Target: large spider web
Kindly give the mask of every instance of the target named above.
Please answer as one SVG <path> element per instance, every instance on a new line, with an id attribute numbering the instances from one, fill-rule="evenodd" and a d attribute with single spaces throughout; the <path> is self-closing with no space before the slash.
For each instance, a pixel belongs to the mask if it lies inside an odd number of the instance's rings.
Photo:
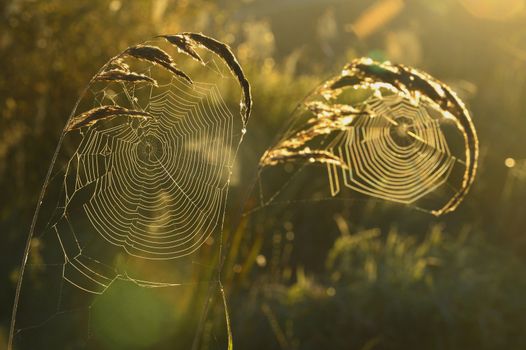
<path id="1" fill-rule="evenodd" d="M 94 128 L 87 133 L 70 163 L 68 172 L 74 169 L 72 195 L 66 198 L 67 203 L 80 189 L 95 181 L 95 195 L 83 206 L 88 219 L 99 234 L 112 244 L 121 246 L 130 254 L 140 257 L 154 259 L 177 258 L 191 253 L 198 249 L 217 227 L 224 206 L 229 167 L 232 163 L 232 153 L 228 152 L 233 136 L 232 115 L 226 107 L 216 86 L 195 86 L 192 95 L 180 87 L 179 79 L 175 78 L 164 92 L 154 94 L 152 87 L 150 101 L 144 110 L 155 118 L 140 122 L 135 126 L 130 122 L 101 130 Z"/>
<path id="2" fill-rule="evenodd" d="M 237 61 L 227 46 L 201 34 L 186 33 L 166 36 L 129 48 L 110 60 L 93 78 L 78 103 L 65 128 L 50 168 L 31 230 L 15 302 L 9 348 L 27 348 L 37 337 L 44 346 L 66 346 L 68 342 L 54 343 L 43 336 L 72 314 L 88 317 L 97 299 L 90 296 L 103 294 L 118 281 L 127 281 L 142 287 L 174 287 L 187 285 L 193 290 L 204 284 L 207 290 L 204 305 L 191 313 L 203 316 L 197 327 L 201 329 L 212 294 L 219 292 L 225 306 L 226 322 L 229 327 L 225 298 L 219 275 L 222 258 L 221 236 L 231 175 L 237 151 L 243 137 L 251 108 L 250 88 Z M 97 335 L 89 334 L 82 347 L 98 347 Z M 38 276 L 38 284 L 46 284 L 46 291 L 38 289 L 29 274 Z M 227 103 L 240 97 L 241 103 Z M 228 328 L 228 342 L 231 347 L 231 336 Z"/>
<path id="3" fill-rule="evenodd" d="M 358 59 L 347 65 L 340 75 L 328 80 L 310 94 L 298 107 L 288 128 L 260 159 L 259 204 L 254 210 L 270 205 L 295 201 L 308 200 L 356 198 L 360 195 L 390 202 L 402 203 L 438 216 L 456 209 L 469 190 L 476 172 L 478 153 L 478 140 L 469 114 L 463 103 L 448 86 L 422 72 L 405 66 L 375 62 L 369 59 Z M 298 187 L 297 181 L 308 182 L 310 191 Z"/>

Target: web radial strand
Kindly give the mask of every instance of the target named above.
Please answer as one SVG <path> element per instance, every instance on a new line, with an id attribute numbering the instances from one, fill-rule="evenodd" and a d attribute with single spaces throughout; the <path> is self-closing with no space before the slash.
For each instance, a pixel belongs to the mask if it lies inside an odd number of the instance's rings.
<path id="1" fill-rule="evenodd" d="M 418 207 L 438 215 L 454 210 L 467 193 L 475 176 L 478 153 L 478 140 L 468 112 L 460 100 L 449 87 L 426 74 L 405 66 L 374 62 L 369 59 L 358 59 L 347 65 L 340 75 L 324 83 L 310 95 L 295 113 L 296 120 L 278 143 L 269 149 L 260 160 L 262 170 L 292 162 L 305 162 L 309 167 L 321 163 L 326 165 L 330 196 L 338 196 L 346 188 L 368 196 Z"/>

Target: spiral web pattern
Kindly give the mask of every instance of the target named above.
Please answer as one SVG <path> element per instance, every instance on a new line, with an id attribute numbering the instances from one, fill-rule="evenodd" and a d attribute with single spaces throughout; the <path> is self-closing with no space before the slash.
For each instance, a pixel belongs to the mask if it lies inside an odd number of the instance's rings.
<path id="1" fill-rule="evenodd" d="M 111 243 L 122 247 L 129 253 L 140 257 L 154 259 L 177 258 L 191 253 L 201 246 L 216 228 L 224 208 L 226 189 L 232 158 L 231 146 L 233 129 L 232 116 L 221 97 L 216 85 L 196 84 L 190 90 L 181 79 L 174 78 L 169 86 L 164 86 L 158 94 L 153 89 L 145 110 L 156 118 L 140 122 L 134 120 L 107 128 L 93 128 L 87 131 L 75 157 L 80 163 L 76 182 L 80 188 L 92 181 L 96 182 L 95 196 L 83 206 L 91 223 L 98 233 Z"/>
<path id="2" fill-rule="evenodd" d="M 409 205 L 438 216 L 456 209 L 467 193 L 475 178 L 478 159 L 478 138 L 468 110 L 450 87 L 425 73 L 410 67 L 384 62 L 376 62 L 368 58 L 360 58 L 348 63 L 339 75 L 324 82 L 307 97 L 295 112 L 288 128 L 277 143 L 266 151 L 260 159 L 260 199 L 263 207 L 279 197 L 285 197 L 285 188 L 302 193 L 293 187 L 294 177 L 308 177 L 308 168 L 323 166 L 327 169 L 330 198 L 337 196 L 346 188 L 370 197 Z M 273 180 L 263 184 L 263 175 L 276 178 L 280 186 L 272 186 Z M 322 191 L 318 191 L 313 196 L 319 198 Z M 298 169 L 292 163 L 300 164 Z"/>
<path id="3" fill-rule="evenodd" d="M 250 86 L 236 58 L 226 45 L 202 34 L 185 33 L 165 36 L 127 49 L 110 60 L 93 78 L 81 100 L 85 102 L 68 121 L 64 132 L 73 138 L 76 146 L 64 173 L 64 205 L 56 208 L 58 219 L 53 225 L 65 257 L 63 278 L 78 287 L 92 293 L 103 293 L 116 278 L 130 280 L 140 285 L 152 287 L 175 285 L 193 280 L 192 266 L 199 263 L 200 255 L 195 252 L 206 242 L 212 251 L 221 250 L 221 239 L 216 240 L 223 224 L 229 184 L 236 153 L 243 137 L 251 106 Z M 222 96 L 231 89 L 242 91 L 239 107 L 228 106 Z M 153 269 L 159 268 L 159 276 L 154 277 L 138 266 L 148 266 Z M 174 259 L 177 266 L 166 267 Z M 118 266 L 120 257 L 126 261 Z M 207 265 L 203 270 L 213 269 Z"/>
<path id="4" fill-rule="evenodd" d="M 342 140 L 329 150 L 343 159 L 347 167 L 340 167 L 335 164 L 327 164 L 331 193 L 334 197 L 340 190 L 340 184 L 370 196 L 407 204 L 413 203 L 446 182 L 457 158 L 451 155 L 447 143 L 437 120 L 432 118 L 424 106 L 416 106 L 396 95 L 392 95 L 381 98 L 373 97 L 366 103 L 373 116 L 358 118 Z"/>

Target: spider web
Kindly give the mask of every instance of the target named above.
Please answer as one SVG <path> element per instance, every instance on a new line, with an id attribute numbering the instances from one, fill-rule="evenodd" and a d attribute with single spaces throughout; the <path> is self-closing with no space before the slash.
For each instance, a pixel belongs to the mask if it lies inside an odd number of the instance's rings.
<path id="1" fill-rule="evenodd" d="M 174 79 L 163 93 L 151 95 L 149 104 L 144 109 L 155 117 L 135 127 L 131 122 L 102 130 L 92 129 L 86 135 L 67 170 L 75 169 L 73 194 L 65 199 L 67 204 L 80 189 L 95 181 L 95 194 L 84 207 L 87 217 L 97 232 L 111 244 L 122 246 L 128 254 L 151 259 L 171 259 L 190 254 L 200 247 L 216 228 L 224 206 L 229 167 L 232 163 L 232 153 L 228 152 L 232 139 L 232 116 L 223 102 L 216 86 L 194 86 L 194 96 L 179 87 L 178 79 Z"/>
<path id="2" fill-rule="evenodd" d="M 336 196 L 340 191 L 341 184 L 354 190 L 373 197 L 408 204 L 413 203 L 443 184 L 449 176 L 457 159 L 450 152 L 444 136 L 437 121 L 431 118 L 425 108 L 418 108 L 394 95 L 382 99 L 374 98 L 368 101 L 371 112 L 377 117 L 363 118 L 355 123 L 351 130 L 347 131 L 343 140 L 330 146 L 330 151 L 352 167 L 348 166 L 345 170 L 335 164 L 327 164 L 332 196 Z"/>
<path id="3" fill-rule="evenodd" d="M 83 94 L 66 126 L 50 168 L 31 230 L 15 302 L 9 348 L 28 348 L 38 343 L 61 348 L 82 338 L 82 348 L 102 347 L 90 320 L 93 308 L 104 293 L 120 280 L 141 287 L 189 287 L 185 295 L 204 290 L 198 311 L 188 311 L 196 316 L 193 345 L 197 349 L 211 298 L 218 297 L 224 303 L 229 348 L 231 339 L 226 301 L 219 274 L 223 257 L 221 236 L 231 175 L 237 151 L 244 135 L 251 106 L 250 88 L 237 61 L 226 45 L 200 34 L 186 33 L 162 37 L 127 49 L 109 61 L 94 77 Z M 70 323 L 78 317 L 75 332 L 59 341 L 46 339 L 46 333 L 57 329 L 57 324 Z M 225 98 L 234 99 L 241 95 L 241 104 L 229 104 Z"/>
<path id="4" fill-rule="evenodd" d="M 375 62 L 369 59 L 358 59 L 346 66 L 340 75 L 326 81 L 302 102 L 296 111 L 289 126 L 274 145 L 267 150 L 260 161 L 259 192 L 260 205 L 251 210 L 258 210 L 265 206 L 287 203 L 293 195 L 293 202 L 312 200 L 360 198 L 400 203 L 438 216 L 454 210 L 464 198 L 474 180 L 478 155 L 478 140 L 469 114 L 463 103 L 448 86 L 421 72 L 406 66 Z M 300 189 L 296 182 L 309 183 Z"/>

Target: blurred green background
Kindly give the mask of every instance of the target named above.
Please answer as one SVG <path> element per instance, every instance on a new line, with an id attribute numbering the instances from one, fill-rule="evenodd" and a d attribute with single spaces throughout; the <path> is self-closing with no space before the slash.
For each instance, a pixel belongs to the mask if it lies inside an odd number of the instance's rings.
<path id="1" fill-rule="evenodd" d="M 350 209 L 300 206 L 288 209 L 297 221 L 315 212 L 324 223 L 307 230 L 284 221 L 253 221 L 225 233 L 229 248 L 223 274 L 231 310 L 235 347 L 244 349 L 526 349 L 526 106 L 526 6 L 523 0 L 298 0 L 191 1 L 149 0 L 121 1 L 5 0 L 0 4 L 0 207 L 0 350 L 5 345 L 19 264 L 40 188 L 63 126 L 86 83 L 108 59 L 125 48 L 160 33 L 199 31 L 231 44 L 252 85 L 254 109 L 240 154 L 240 185 L 253 181 L 258 157 L 268 147 L 302 97 L 327 77 L 336 74 L 346 62 L 361 55 L 414 66 L 453 86 L 471 110 L 481 143 L 480 169 L 472 191 L 457 211 L 440 219 L 406 208 L 374 202 L 353 204 Z M 230 201 L 234 207 L 241 207 L 244 197 L 234 188 Z M 158 348 L 172 347 L 159 340 Z M 135 346 L 157 348 L 151 343 Z"/>

